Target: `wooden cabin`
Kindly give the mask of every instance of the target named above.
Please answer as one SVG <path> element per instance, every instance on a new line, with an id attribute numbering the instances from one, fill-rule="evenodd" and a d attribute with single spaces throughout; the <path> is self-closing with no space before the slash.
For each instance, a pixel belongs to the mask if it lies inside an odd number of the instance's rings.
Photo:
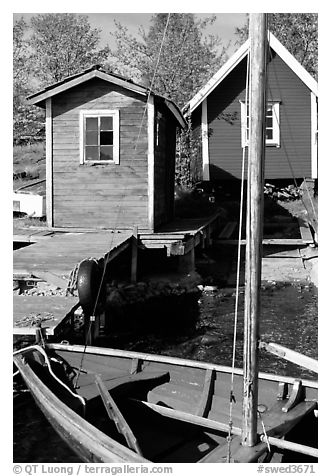
<path id="1" fill-rule="evenodd" d="M 266 115 L 266 145 L 265 176 L 266 180 L 288 179 L 317 178 L 317 102 L 318 98 L 317 83 L 314 79 L 270 32 L 270 48 L 268 66 L 267 110 Z M 216 73 L 187 104 L 184 109 L 185 115 L 191 117 L 193 134 L 194 139 L 197 143 L 197 161 L 201 179 L 208 181 L 236 180 L 241 178 L 241 173 L 243 149 L 248 139 L 248 126 L 246 100 L 246 82 L 249 41 L 246 41 L 237 51 Z"/>
<path id="2" fill-rule="evenodd" d="M 132 229 L 135 225 L 141 230 L 153 231 L 162 224 L 173 218 L 176 127 L 185 127 L 185 121 L 180 111 L 172 101 L 153 93 L 148 89 L 118 75 L 106 73 L 98 65 L 89 69 L 50 86 L 28 98 L 30 103 L 46 109 L 46 196 L 47 224 L 52 227 L 79 228 Z"/>

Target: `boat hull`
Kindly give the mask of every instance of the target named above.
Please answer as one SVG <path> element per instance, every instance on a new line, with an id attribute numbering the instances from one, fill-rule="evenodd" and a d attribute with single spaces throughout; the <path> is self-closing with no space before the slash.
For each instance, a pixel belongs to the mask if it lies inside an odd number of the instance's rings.
<path id="1" fill-rule="evenodd" d="M 51 343 L 47 348 L 76 369 L 82 368 L 77 391 L 91 409 L 90 414 L 98 414 L 99 409 L 104 412 L 93 376 L 99 374 L 109 389 L 114 381 L 122 383 L 109 391 L 127 418 L 143 448 L 142 455 L 127 447 L 126 443 L 111 432 L 107 433 L 102 425 L 98 427 L 92 420 L 81 415 L 62 400 L 33 371 L 22 359 L 29 351 L 23 350 L 14 354 L 14 361 L 39 407 L 54 428 L 84 462 L 226 462 L 228 458 L 227 443 L 230 405 L 229 398 L 232 380 L 236 403 L 232 404 L 232 415 L 233 461 L 256 461 L 268 454 L 268 443 L 260 442 L 254 451 L 241 447 L 240 439 L 242 371 L 222 366 L 164 356 L 92 347 L 74 346 Z M 295 388 L 297 379 L 266 374 L 259 374 L 259 398 L 261 414 L 259 434 L 267 433 L 270 437 L 283 438 L 306 418 L 310 418 L 317 405 L 317 381 L 301 381 L 301 395 L 294 407 L 286 412 L 282 410 L 288 403 Z M 142 376 L 169 374 L 169 379 L 160 378 L 147 385 L 151 378 L 142 383 Z M 279 388 L 285 388 L 283 398 L 278 397 Z M 147 428 L 146 422 L 151 423 L 151 429 Z M 163 425 L 162 435 L 157 433 Z"/>

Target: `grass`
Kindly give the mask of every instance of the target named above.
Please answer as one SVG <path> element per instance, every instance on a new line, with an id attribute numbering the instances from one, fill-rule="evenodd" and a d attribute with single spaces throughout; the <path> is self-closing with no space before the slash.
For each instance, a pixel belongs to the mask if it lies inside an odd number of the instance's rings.
<path id="1" fill-rule="evenodd" d="M 32 181 L 45 178 L 46 173 L 45 166 L 45 145 L 43 142 L 34 144 L 22 146 L 14 146 L 13 151 L 13 188 L 15 189 Z"/>

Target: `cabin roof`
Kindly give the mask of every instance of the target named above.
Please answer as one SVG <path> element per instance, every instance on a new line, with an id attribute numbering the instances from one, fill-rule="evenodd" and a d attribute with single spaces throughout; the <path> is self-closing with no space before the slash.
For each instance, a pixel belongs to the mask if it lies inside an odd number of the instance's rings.
<path id="1" fill-rule="evenodd" d="M 154 93 L 148 88 L 138 84 L 129 79 L 114 73 L 109 73 L 101 69 L 101 65 L 93 65 L 93 66 L 78 73 L 65 78 L 58 82 L 51 84 L 40 91 L 27 97 L 27 99 L 31 105 L 35 105 L 44 108 L 46 107 L 46 100 L 94 78 L 98 78 L 117 85 L 146 97 L 146 96 L 151 95 L 162 100 L 171 113 L 182 128 L 186 128 L 186 122 L 178 106 L 171 100 L 163 96 Z"/>
<path id="2" fill-rule="evenodd" d="M 249 38 L 229 59 L 213 76 L 196 94 L 184 107 L 185 114 L 192 113 L 203 101 L 231 72 L 248 54 L 250 43 Z M 268 37 L 270 46 L 274 51 L 292 70 L 313 93 L 318 97 L 318 89 L 317 82 L 295 58 L 277 39 L 269 30 Z"/>

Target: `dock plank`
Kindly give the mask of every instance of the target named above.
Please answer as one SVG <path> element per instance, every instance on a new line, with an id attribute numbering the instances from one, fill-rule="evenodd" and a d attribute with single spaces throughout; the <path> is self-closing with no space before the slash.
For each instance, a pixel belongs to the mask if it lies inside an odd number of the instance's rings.
<path id="1" fill-rule="evenodd" d="M 298 218 L 298 222 L 300 230 L 301 237 L 304 242 L 308 244 L 310 244 L 314 243 L 314 241 L 308 222 L 299 217 Z"/>
<path id="2" fill-rule="evenodd" d="M 117 255 L 121 251 L 129 246 L 131 242 L 132 232 L 118 233 L 111 233 L 108 231 L 96 231 L 98 232 L 80 233 L 62 233 L 51 235 L 48 239 L 44 239 L 24 248 L 19 249 L 14 251 L 14 274 L 17 270 L 29 272 L 32 276 L 43 277 L 48 276 L 49 280 L 54 275 L 53 283 L 57 285 L 62 282 L 57 280 L 67 280 L 75 265 L 85 259 L 92 257 L 98 259 L 102 258 L 109 253 L 110 260 Z"/>
<path id="3" fill-rule="evenodd" d="M 42 328 L 46 328 L 46 334 L 54 336 L 60 332 L 61 325 L 68 319 L 79 305 L 77 297 L 67 296 L 36 296 L 14 295 L 13 304 L 13 335 L 35 335 L 36 330 L 36 326 L 32 324 L 32 317 L 41 319 Z"/>

